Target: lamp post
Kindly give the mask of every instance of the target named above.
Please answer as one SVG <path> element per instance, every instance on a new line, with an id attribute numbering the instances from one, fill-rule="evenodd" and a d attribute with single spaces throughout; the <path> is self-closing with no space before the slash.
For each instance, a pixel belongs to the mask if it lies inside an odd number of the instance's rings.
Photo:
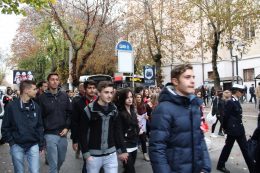
<path id="1" fill-rule="evenodd" d="M 235 58 L 236 66 L 236 83 L 238 84 L 239 79 L 238 78 L 238 55 L 233 55 L 233 47 L 234 43 L 238 40 L 232 38 L 225 43 L 228 43 L 229 45 L 230 53 L 232 61 L 232 68 L 233 66 L 233 58 Z M 237 49 L 236 50 L 240 52 L 240 59 L 242 59 L 242 55 L 244 50 L 244 46 L 246 46 L 242 43 L 238 43 L 237 45 Z M 232 77 L 234 77 L 234 73 L 232 69 Z"/>

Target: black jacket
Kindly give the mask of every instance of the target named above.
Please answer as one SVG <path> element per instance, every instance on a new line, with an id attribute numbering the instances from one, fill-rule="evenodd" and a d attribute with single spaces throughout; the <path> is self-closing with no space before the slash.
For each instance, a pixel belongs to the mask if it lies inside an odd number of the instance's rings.
<path id="1" fill-rule="evenodd" d="M 126 148 L 132 148 L 137 147 L 138 140 L 139 134 L 138 136 L 139 132 L 140 128 L 139 129 L 137 117 L 135 111 L 131 109 L 131 114 L 129 114 L 129 112 L 127 110 L 123 109 L 124 110 L 119 110 L 119 118 L 121 122 L 120 124 L 121 124 L 122 129 L 120 130 L 122 133 L 124 144 Z"/>
<path id="2" fill-rule="evenodd" d="M 257 146 L 256 153 L 257 151 L 256 156 L 255 172 L 253 173 L 259 173 L 260 171 L 260 127 L 258 126 L 256 130 L 255 130 L 253 135 L 252 138 L 253 140 L 257 140 L 258 145 Z"/>
<path id="3" fill-rule="evenodd" d="M 238 136 L 245 135 L 245 131 L 242 120 L 242 108 L 238 100 L 232 96 L 232 98 L 226 102 L 226 104 L 224 108 L 223 129 L 224 128 L 226 134 L 233 136 Z"/>
<path id="4" fill-rule="evenodd" d="M 31 100 L 28 108 L 25 108 L 24 104 L 22 103 L 20 99 L 17 99 L 12 102 L 10 102 L 6 108 L 5 115 L 3 119 L 2 128 L 2 139 L 6 142 L 10 144 L 10 146 L 14 144 L 17 144 L 24 148 L 29 148 L 35 144 L 39 144 L 40 150 L 42 149 L 44 144 L 43 129 L 42 118 L 40 108 L 37 103 Z"/>
<path id="5" fill-rule="evenodd" d="M 84 108 L 88 105 L 86 104 L 92 102 L 84 96 L 76 96 L 72 101 L 72 109 L 71 126 L 71 138 L 73 142 L 74 143 L 78 143 L 79 133 L 81 128 L 80 125 L 83 125 L 79 122 L 83 121 L 82 119 L 85 115 L 86 114 Z M 95 98 L 96 100 L 96 97 Z"/>
<path id="6" fill-rule="evenodd" d="M 45 93 L 39 96 L 39 103 L 42 110 L 42 114 L 44 126 L 44 130 L 46 134 L 52 134 L 59 135 L 60 132 L 65 128 L 69 129 L 70 128 L 71 118 L 72 108 L 69 99 L 68 95 L 64 92 L 58 91 L 58 93 L 54 95 L 47 90 Z"/>
<path id="7" fill-rule="evenodd" d="M 96 100 L 85 107 L 85 114 L 80 117 L 81 119 L 79 127 L 80 127 L 79 134 L 79 143 L 82 148 L 83 158 L 87 158 L 90 156 L 100 156 L 109 154 L 115 152 L 116 150 L 120 153 L 125 153 L 126 151 L 121 137 L 120 126 L 121 128 L 120 122 L 118 116 L 117 109 L 115 105 L 111 103 L 108 105 L 108 109 L 106 111 L 98 104 Z"/>

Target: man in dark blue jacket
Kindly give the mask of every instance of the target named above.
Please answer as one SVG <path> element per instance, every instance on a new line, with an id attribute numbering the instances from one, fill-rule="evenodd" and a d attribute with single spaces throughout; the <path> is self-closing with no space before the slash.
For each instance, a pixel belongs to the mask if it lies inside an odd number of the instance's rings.
<path id="1" fill-rule="evenodd" d="M 59 83 L 60 85 L 59 77 L 57 73 L 52 73 L 47 76 L 48 84 L 49 89 L 45 91 L 45 93 L 39 96 L 39 102 L 42 112 L 43 121 L 44 127 L 44 136 L 46 143 L 47 156 L 47 160 L 49 165 L 49 173 L 57 173 L 60 169 L 65 159 L 68 144 L 66 136 L 68 131 L 70 127 L 70 123 L 72 110 L 68 95 L 66 93 L 59 90 Z"/>
<path id="2" fill-rule="evenodd" d="M 26 156 L 28 161 L 29 171 L 32 173 L 39 173 L 39 166 L 40 168 L 39 159 L 39 154 L 43 149 L 44 140 L 43 135 L 43 127 L 41 114 L 40 107 L 32 100 L 36 95 L 37 90 L 35 82 L 27 80 L 20 82 L 20 98 L 10 102 L 6 108 L 2 126 L 2 137 L 5 142 L 9 143 L 10 147 L 10 155 L 11 153 L 14 168 L 14 172 L 24 172 L 24 156 Z"/>
<path id="3" fill-rule="evenodd" d="M 201 122 L 200 104 L 196 97 L 192 94 L 195 92 L 194 75 L 192 66 L 188 64 L 183 64 L 175 67 L 171 73 L 171 80 L 173 87 L 169 86 L 164 88 L 161 93 L 159 99 L 159 105 L 157 106 L 152 114 L 149 151 L 152 167 L 154 173 L 175 173 L 179 172 L 184 173 L 200 173 L 202 172 L 207 173 L 211 171 L 211 165 L 209 156 L 203 133 L 200 128 Z"/>
<path id="4" fill-rule="evenodd" d="M 226 141 L 220 156 L 217 166 L 217 170 L 219 170 L 225 173 L 230 173 L 230 171 L 229 170 L 225 168 L 225 162 L 227 161 L 235 141 L 238 143 L 250 172 L 252 173 L 253 171 L 253 162 L 248 155 L 246 143 L 246 138 L 245 131 L 242 120 L 242 108 L 239 102 L 239 98 L 243 95 L 244 90 L 243 86 L 238 84 L 234 84 L 232 88 L 232 99 L 228 100 L 224 108 L 224 113 L 223 126 L 224 130 L 227 135 Z"/>

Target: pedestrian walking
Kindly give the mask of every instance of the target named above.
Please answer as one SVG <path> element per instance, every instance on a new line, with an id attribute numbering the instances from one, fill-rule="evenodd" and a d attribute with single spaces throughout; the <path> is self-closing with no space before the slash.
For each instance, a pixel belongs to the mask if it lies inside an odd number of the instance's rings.
<path id="1" fill-rule="evenodd" d="M 199 107 L 200 105 L 197 97 L 193 94 L 195 91 L 194 74 L 192 66 L 189 64 L 183 64 L 175 66 L 171 73 L 171 81 L 174 87 L 170 86 L 165 87 L 162 91 L 159 98 L 159 103 L 152 114 L 151 127 L 151 131 L 149 149 L 150 156 L 153 172 L 158 173 L 168 173 L 172 172 L 191 173 L 198 173 L 202 172 L 207 173 L 211 172 L 211 164 L 206 144 L 204 139 L 204 135 L 200 128 L 201 122 L 201 113 Z"/>
<path id="2" fill-rule="evenodd" d="M 148 155 L 146 143 L 147 141 L 147 131 L 146 127 L 147 121 L 149 118 L 147 114 L 147 111 L 146 106 L 144 102 L 143 98 L 141 94 L 137 93 L 135 96 L 136 105 L 137 113 L 137 117 L 140 130 L 139 133 L 139 141 L 140 141 L 143 154 L 144 160 L 149 161 L 150 161 L 149 155 Z"/>
<path id="3" fill-rule="evenodd" d="M 98 173 L 102 166 L 105 173 L 118 173 L 118 164 L 116 151 L 118 152 L 118 156 L 121 161 L 127 162 L 128 154 L 124 147 L 124 143 L 121 136 L 121 125 L 118 116 L 118 112 L 116 106 L 111 102 L 112 100 L 114 88 L 113 87 L 113 83 L 105 81 L 101 81 L 97 86 L 98 94 L 98 99 L 89 104 L 85 108 L 85 114 L 80 117 L 81 119 L 79 127 L 80 127 L 79 143 L 82 148 L 83 157 L 86 159 L 86 167 L 88 173 Z"/>
<path id="4" fill-rule="evenodd" d="M 14 170 L 15 173 L 24 173 L 25 166 L 24 163 L 24 158 L 26 158 L 28 162 L 29 173 L 39 173 L 40 167 L 40 155 L 43 151 L 44 143 L 43 126 L 40 108 L 36 102 L 32 100 L 36 95 L 37 91 L 35 81 L 25 80 L 20 83 L 20 97 L 7 105 L 2 125 L 2 138 L 5 142 L 9 143 L 10 148 L 10 152 L 12 159 Z"/>
<path id="5" fill-rule="evenodd" d="M 254 84 L 253 83 L 249 89 L 250 97 L 251 95 L 249 102 L 251 102 L 251 104 L 254 98 L 254 102 L 256 105 L 256 97 Z"/>
<path id="6" fill-rule="evenodd" d="M 239 102 L 239 98 L 243 95 L 244 88 L 243 86 L 238 84 L 234 84 L 232 87 L 232 98 L 226 102 L 224 109 L 223 127 L 225 132 L 227 135 L 226 141 L 219 158 L 217 166 L 217 170 L 218 170 L 225 173 L 230 173 L 230 171 L 225 167 L 225 163 L 226 163 L 228 159 L 234 143 L 236 140 L 239 145 L 241 151 L 248 167 L 250 173 L 254 172 L 253 171 L 253 161 L 250 159 L 247 151 L 245 130 L 243 125 L 242 118 L 242 108 Z"/>
<path id="7" fill-rule="evenodd" d="M 215 123 L 212 125 L 211 132 L 211 137 L 216 137 L 218 136 L 214 133 L 215 129 L 216 126 L 219 121 L 220 125 L 218 133 L 219 136 L 224 136 L 222 126 L 223 119 L 224 113 L 224 109 L 223 111 L 224 107 L 223 108 L 224 104 L 222 97 L 223 97 L 223 93 L 220 89 L 220 91 L 217 91 L 216 95 L 217 94 L 214 98 L 213 102 L 212 103 L 212 115 L 216 115 L 217 119 Z"/>
<path id="8" fill-rule="evenodd" d="M 118 108 L 119 116 L 119 118 L 121 122 L 122 130 L 121 130 L 123 138 L 124 144 L 126 148 L 128 154 L 128 158 L 127 161 L 123 161 L 123 165 L 124 169 L 123 173 L 135 173 L 135 163 L 137 155 L 137 149 L 138 139 L 139 129 L 137 117 L 134 104 L 134 96 L 133 92 L 129 89 L 123 89 L 118 92 L 118 97 L 116 100 Z"/>
<path id="9" fill-rule="evenodd" d="M 83 85 L 84 89 L 84 92 L 80 92 L 85 94 L 80 97 L 81 98 L 76 97 L 72 104 L 73 110 L 71 121 L 71 131 L 72 147 L 75 152 L 76 150 L 76 158 L 79 158 L 79 154 L 81 146 L 79 144 L 79 137 L 83 135 L 81 130 L 79 129 L 83 128 L 79 125 L 82 125 L 81 121 L 83 121 L 81 118 L 85 116 L 85 110 L 84 110 L 87 105 L 95 100 L 96 100 L 97 96 L 96 95 L 96 82 L 92 80 L 87 80 L 89 81 L 85 81 Z M 82 173 L 86 173 L 86 161 L 83 157 L 83 162 L 84 162 L 82 170 Z"/>
<path id="10" fill-rule="evenodd" d="M 68 95 L 64 92 L 60 90 L 59 85 L 60 84 L 59 75 L 56 73 L 50 73 L 47 78 L 49 88 L 43 94 L 39 96 L 39 102 L 42 112 L 43 121 L 44 125 L 44 136 L 46 144 L 47 155 L 47 159 L 49 166 L 49 173 L 58 173 L 62 165 L 65 160 L 67 149 L 68 142 L 67 141 L 67 134 L 70 127 L 71 116 L 72 110 L 70 101 Z"/>
<path id="11" fill-rule="evenodd" d="M 259 108 L 260 106 L 260 82 L 259 82 L 257 87 L 256 88 L 256 92 L 257 104 Z"/>

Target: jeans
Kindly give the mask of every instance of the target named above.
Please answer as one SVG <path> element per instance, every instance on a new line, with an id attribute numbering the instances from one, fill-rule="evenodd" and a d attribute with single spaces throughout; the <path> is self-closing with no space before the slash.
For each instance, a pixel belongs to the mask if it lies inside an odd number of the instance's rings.
<path id="1" fill-rule="evenodd" d="M 44 137 L 46 142 L 47 158 L 47 159 L 49 166 L 49 173 L 58 173 L 65 159 L 66 154 L 67 150 L 67 144 L 68 146 L 67 138 L 56 135 L 50 134 L 46 134 Z"/>
<path id="2" fill-rule="evenodd" d="M 104 173 L 118 173 L 118 163 L 117 156 L 116 152 L 113 153 L 106 156 L 94 157 L 96 156 L 91 156 L 92 158 L 92 160 L 90 160 L 86 161 L 86 163 L 87 173 L 99 173 L 99 172 L 102 166 L 104 170 Z"/>
<path id="3" fill-rule="evenodd" d="M 34 145 L 30 148 L 27 150 L 26 150 L 18 145 L 16 144 L 15 144 L 10 147 L 10 153 L 11 155 L 15 173 L 23 173 L 25 172 L 24 167 L 24 157 L 26 156 L 28 163 L 29 172 L 32 173 L 39 173 L 39 169 L 40 165 L 39 160 L 39 148 L 38 144 Z"/>

